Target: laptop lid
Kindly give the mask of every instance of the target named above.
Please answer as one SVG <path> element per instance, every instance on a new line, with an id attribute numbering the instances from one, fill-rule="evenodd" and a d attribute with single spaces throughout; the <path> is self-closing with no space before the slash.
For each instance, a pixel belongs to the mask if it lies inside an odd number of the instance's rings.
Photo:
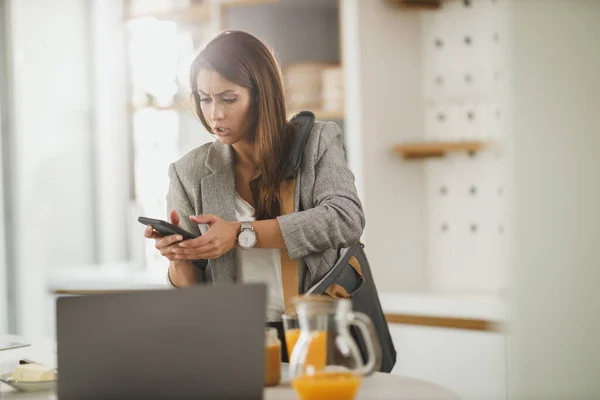
<path id="1" fill-rule="evenodd" d="M 57 300 L 57 340 L 58 394 L 60 399 L 105 399 L 109 398 L 180 399 L 190 398 L 223 399 L 262 399 L 264 379 L 264 333 L 266 302 L 266 287 L 262 284 L 204 286 L 175 290 L 156 290 L 131 293 L 94 295 L 78 297 L 62 297 Z"/>

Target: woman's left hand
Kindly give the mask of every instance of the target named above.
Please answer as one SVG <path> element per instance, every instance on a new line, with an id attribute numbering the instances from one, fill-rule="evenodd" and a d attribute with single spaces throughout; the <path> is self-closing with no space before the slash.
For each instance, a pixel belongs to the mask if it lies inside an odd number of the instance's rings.
<path id="1" fill-rule="evenodd" d="M 197 224 L 205 224 L 209 225 L 208 232 L 197 238 L 183 241 L 176 245 L 173 251 L 176 255 L 176 259 L 185 259 L 189 260 L 200 259 L 216 259 L 230 250 L 235 246 L 236 239 L 239 232 L 240 226 L 240 222 L 230 222 L 214 215 L 203 215 L 201 216 L 189 216 L 190 220 Z"/>

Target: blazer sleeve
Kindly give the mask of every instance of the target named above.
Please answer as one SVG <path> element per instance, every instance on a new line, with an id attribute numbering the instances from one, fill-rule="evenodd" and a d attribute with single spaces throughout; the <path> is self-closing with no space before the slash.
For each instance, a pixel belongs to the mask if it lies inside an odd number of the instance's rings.
<path id="1" fill-rule="evenodd" d="M 170 182 L 167 197 L 167 216 L 173 209 L 177 211 L 180 217 L 180 222 L 181 228 L 191 233 L 200 234 L 199 227 L 189 219 L 189 215 L 195 215 L 195 211 L 192 203 L 179 177 L 175 164 L 171 164 L 169 167 L 169 172 Z M 202 281 L 206 280 L 205 279 L 202 269 L 201 280 Z"/>
<path id="2" fill-rule="evenodd" d="M 336 249 L 352 245 L 359 241 L 365 225 L 365 219 L 361 203 L 358 197 L 354 181 L 354 176 L 348 167 L 345 159 L 343 147 L 343 139 L 341 129 L 334 123 L 328 123 L 322 128 L 314 168 L 314 190 L 313 194 L 314 208 L 290 214 L 279 216 L 278 220 L 288 254 L 293 259 L 301 258 L 312 253 L 321 252 L 327 249 Z"/>

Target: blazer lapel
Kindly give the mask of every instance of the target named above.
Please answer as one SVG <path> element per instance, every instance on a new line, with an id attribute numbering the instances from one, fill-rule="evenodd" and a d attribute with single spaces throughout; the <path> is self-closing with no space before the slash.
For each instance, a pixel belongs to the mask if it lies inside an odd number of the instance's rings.
<path id="1" fill-rule="evenodd" d="M 233 151 L 231 146 L 222 144 L 218 139 L 210 147 L 207 156 L 205 164 L 212 173 L 201 180 L 201 186 L 202 212 L 205 214 L 213 214 L 228 221 L 235 221 L 235 177 L 233 167 Z M 234 248 L 217 259 L 209 261 L 209 266 L 214 283 L 230 283 L 236 281 Z M 205 234 L 208 228 L 207 226 L 200 226 L 201 233 Z"/>

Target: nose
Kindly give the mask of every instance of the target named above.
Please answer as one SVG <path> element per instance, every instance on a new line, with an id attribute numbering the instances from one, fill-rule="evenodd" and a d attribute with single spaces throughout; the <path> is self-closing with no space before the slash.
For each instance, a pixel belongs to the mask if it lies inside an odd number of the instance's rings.
<path id="1" fill-rule="evenodd" d="M 211 105 L 210 112 L 210 116 L 211 120 L 216 121 L 224 119 L 224 112 L 222 106 L 223 105 L 217 104 L 220 102 L 214 101 L 213 101 Z"/>

